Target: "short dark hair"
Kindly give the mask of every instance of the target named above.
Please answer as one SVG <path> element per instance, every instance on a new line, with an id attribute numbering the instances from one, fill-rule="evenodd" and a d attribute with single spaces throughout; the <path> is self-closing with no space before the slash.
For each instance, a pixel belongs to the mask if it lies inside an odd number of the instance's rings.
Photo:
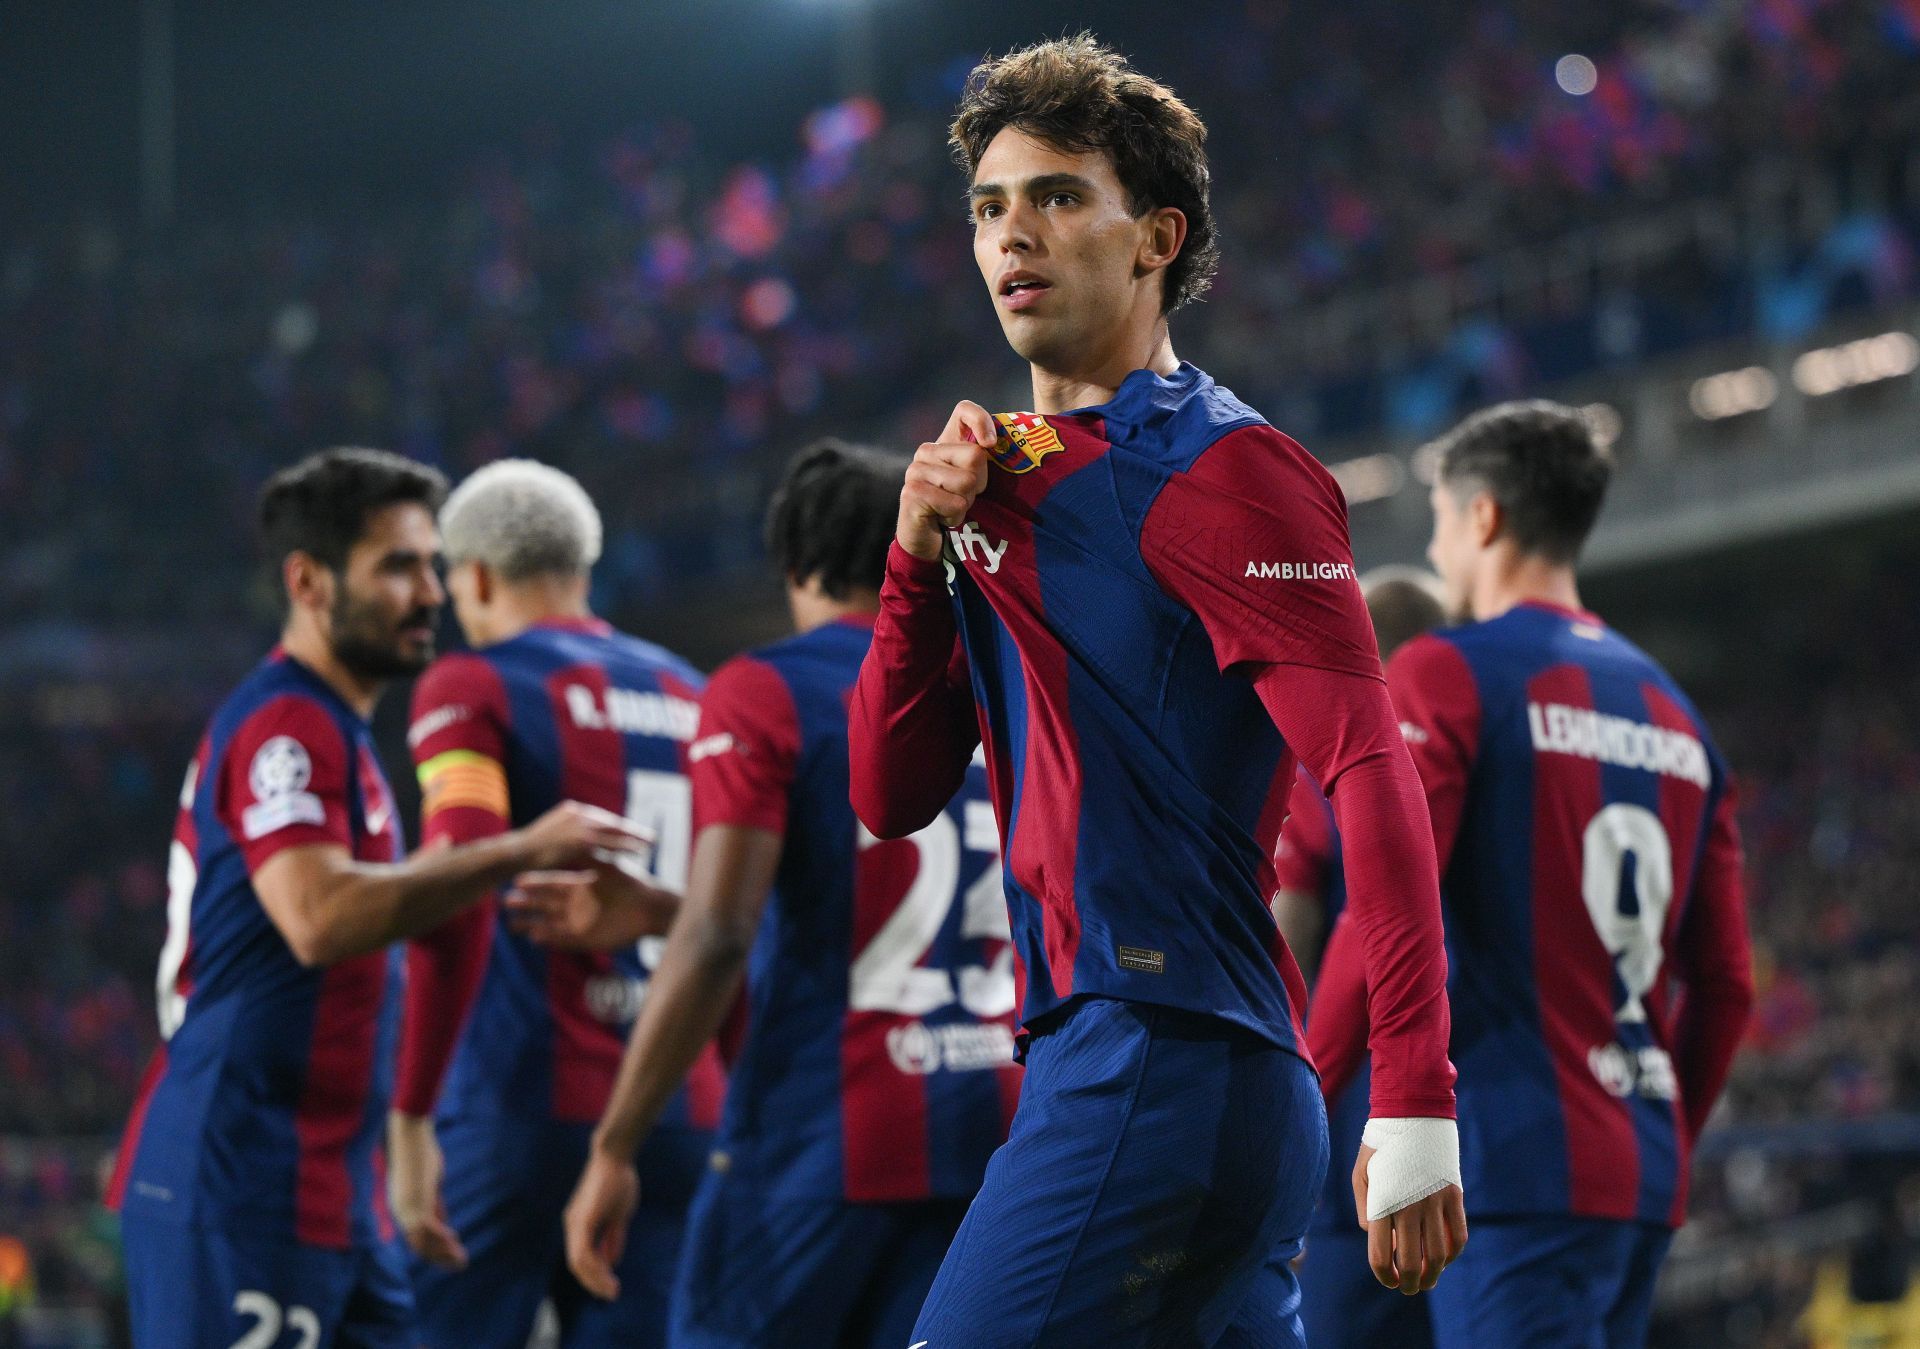
<path id="1" fill-rule="evenodd" d="M 1199 117 L 1166 86 L 1133 69 L 1126 59 L 1086 33 L 1036 44 L 978 64 L 968 77 L 949 135 L 956 159 L 971 180 L 988 146 L 1001 131 L 1011 126 L 1065 152 L 1106 152 L 1137 216 L 1161 207 L 1179 208 L 1187 220 L 1187 236 L 1180 252 L 1165 270 L 1162 311 L 1169 313 L 1206 292 L 1219 261 L 1219 244 L 1210 202 L 1210 170 L 1205 150 L 1206 128 Z"/>
<path id="2" fill-rule="evenodd" d="M 812 443 L 794 456 L 769 504 L 765 524 L 765 547 L 785 578 L 800 584 L 814 578 L 827 596 L 844 600 L 854 588 L 879 589 L 884 578 L 888 549 L 894 537 L 906 459 L 828 438 Z"/>
<path id="3" fill-rule="evenodd" d="M 1505 532 L 1522 552 L 1560 563 L 1573 563 L 1598 517 L 1612 471 L 1612 458 L 1596 440 L 1587 417 L 1572 407 L 1544 400 L 1505 402 L 1472 415 L 1436 443 L 1439 481 L 1458 497 L 1485 490 L 1501 508 Z"/>
<path id="4" fill-rule="evenodd" d="M 371 515 L 388 506 L 412 502 L 436 513 L 447 495 L 447 479 L 437 469 L 384 450 L 342 446 L 320 451 L 273 475 L 264 485 L 258 500 L 258 523 L 271 560 L 277 564 L 296 551 L 306 552 L 335 571 L 343 570 L 352 547 L 363 535 Z"/>

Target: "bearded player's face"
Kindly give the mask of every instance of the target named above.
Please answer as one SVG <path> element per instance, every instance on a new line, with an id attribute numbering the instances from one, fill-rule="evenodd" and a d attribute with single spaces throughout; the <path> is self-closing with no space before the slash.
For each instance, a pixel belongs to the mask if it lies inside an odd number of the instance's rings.
<path id="1" fill-rule="evenodd" d="M 330 616 L 330 645 L 341 664 L 362 678 L 387 679 L 417 674 L 431 662 L 435 653 L 435 622 L 446 595 L 436 568 L 440 542 L 432 515 L 421 505 L 401 502 L 372 514 L 365 531 L 350 551 L 344 571 L 338 576 Z"/>
<path id="2" fill-rule="evenodd" d="M 1070 371 L 1101 350 L 1125 324 L 1138 301 L 1144 275 L 1137 264 L 1151 228 L 1144 217 L 1136 217 L 1109 157 L 1101 152 L 1064 152 L 1011 127 L 1000 131 L 977 162 L 971 193 L 975 256 L 1008 341 L 1019 355 L 1041 368 Z"/>

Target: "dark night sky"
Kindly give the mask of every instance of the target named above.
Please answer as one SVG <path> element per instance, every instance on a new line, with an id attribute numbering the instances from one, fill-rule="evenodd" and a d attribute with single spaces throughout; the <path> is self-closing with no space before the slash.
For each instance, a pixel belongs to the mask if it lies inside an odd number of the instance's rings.
<path id="1" fill-rule="evenodd" d="M 779 154 L 805 111 L 834 95 L 843 9 L 860 0 L 227 0 L 176 0 L 179 170 L 184 203 L 259 188 L 281 193 L 303 184 L 320 193 L 351 183 L 378 189 L 432 172 L 439 162 L 511 142 L 535 124 L 590 141 L 636 119 L 679 115 L 695 123 L 705 144 L 733 155 Z M 137 180 L 139 0 L 0 0 L 0 215 L 11 200 L 56 213 L 80 205 L 130 210 Z M 961 0 L 863 0 L 873 6 L 880 91 L 891 99 L 950 103 L 945 74 L 958 58 L 1082 26 L 1096 12 L 1101 33 L 1149 68 L 1164 7 L 1119 0 L 1091 4 L 965 2 Z"/>

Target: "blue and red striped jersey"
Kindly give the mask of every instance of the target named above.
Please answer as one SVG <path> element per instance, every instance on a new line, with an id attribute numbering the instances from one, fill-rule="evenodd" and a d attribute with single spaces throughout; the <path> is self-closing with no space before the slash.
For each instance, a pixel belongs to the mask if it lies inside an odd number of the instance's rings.
<path id="1" fill-rule="evenodd" d="M 597 806 L 648 825 L 656 837 L 651 870 L 665 887 L 684 891 L 691 840 L 691 794 L 684 758 L 697 726 L 702 677 L 678 656 L 593 620 L 556 620 L 535 625 L 505 642 L 438 659 L 415 686 L 409 742 L 422 785 L 423 841 L 465 842 L 524 825 L 566 799 Z M 615 954 L 562 952 L 539 947 L 510 928 L 491 899 L 412 943 L 396 1105 L 411 1114 L 477 1115 L 597 1123 L 606 1103 L 660 943 L 656 938 Z M 711 1129 L 717 1120 L 724 1085 L 717 1052 L 709 1046 L 661 1125 Z"/>
<path id="2" fill-rule="evenodd" d="M 1062 414 L 1000 414 L 985 485 L 962 527 L 949 530 L 944 590 L 939 565 L 892 547 L 873 642 L 852 702 L 853 801 L 860 818 L 882 835 L 916 827 L 944 797 L 975 744 L 982 745 L 1005 849 L 1004 872 L 1028 1029 L 1086 995 L 1170 1006 L 1234 1022 L 1303 1057 L 1304 984 L 1270 909 L 1274 852 L 1298 758 L 1328 788 L 1350 843 L 1347 885 L 1364 934 L 1375 1016 L 1373 1106 L 1382 1117 L 1453 1115 L 1438 885 L 1416 774 L 1401 743 L 1351 559 L 1343 497 L 1326 469 L 1193 365 L 1169 373 L 1134 370 L 1105 404 Z"/>
<path id="3" fill-rule="evenodd" d="M 110 1199 L 132 1214 L 259 1233 L 339 1249 L 391 1236 L 377 1161 L 389 1089 L 396 1021 L 389 952 L 368 953 L 322 968 L 302 967 L 257 898 L 250 876 L 282 849 L 302 845 L 340 845 L 361 861 L 396 862 L 402 851 L 391 798 L 366 723 L 314 672 L 276 650 L 218 709 L 187 773 L 169 859 L 168 927 L 157 984 L 162 1042 L 128 1126 Z"/>
<path id="4" fill-rule="evenodd" d="M 1739 845 L 1728 771 L 1694 707 L 1657 663 L 1589 613 L 1527 602 L 1494 619 L 1417 638 L 1396 653 L 1387 673 L 1404 734 L 1428 792 L 1442 869 L 1464 1182 L 1475 1214 L 1561 1214 L 1679 1224 L 1684 1217 L 1690 1147 L 1719 1092 L 1746 1017 L 1750 980 Z"/>
<path id="5" fill-rule="evenodd" d="M 999 877 L 999 841 L 981 767 L 970 768 L 960 794 L 924 828 L 909 838 L 879 842 L 859 825 L 849 805 L 848 697 L 872 638 L 871 618 L 848 617 L 737 658 L 717 671 L 703 701 L 700 735 L 691 752 L 696 830 L 722 824 L 769 830 L 784 839 L 775 884 L 748 964 L 748 1016 L 733 1071 L 719 1146 L 732 1173 L 774 1197 L 890 1202 L 970 1196 L 980 1187 L 987 1159 L 1005 1138 L 1022 1076 L 1013 1059 L 1015 988 L 1006 910 Z"/>

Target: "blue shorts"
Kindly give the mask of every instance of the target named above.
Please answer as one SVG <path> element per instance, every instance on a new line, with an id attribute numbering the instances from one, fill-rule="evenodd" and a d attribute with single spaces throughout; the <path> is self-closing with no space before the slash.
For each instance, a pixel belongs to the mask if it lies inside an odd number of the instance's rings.
<path id="1" fill-rule="evenodd" d="M 1436 1342 L 1440 1349 L 1469 1349 L 1498 1344 L 1504 1349 L 1639 1349 L 1646 1340 L 1657 1273 L 1673 1234 L 1664 1225 L 1574 1217 L 1470 1219 L 1469 1244 L 1428 1295 Z"/>
<path id="2" fill-rule="evenodd" d="M 123 1220 L 122 1231 L 133 1342 L 143 1349 L 228 1349 L 238 1343 L 280 1349 L 413 1349 L 414 1308 L 399 1244 L 335 1250 L 239 1231 L 132 1215 Z"/>
<path id="3" fill-rule="evenodd" d="M 1074 1005 L 1030 1042 L 1022 1096 L 1009 1139 L 988 1164 L 985 1181 L 934 1284 L 911 1338 L 933 1349 L 1059 1349 L 1215 1344 L 1251 1297 L 1267 1317 L 1265 1344 L 1299 1343 L 1290 1272 L 1274 1258 L 1295 1249 L 1309 1222 L 1327 1161 L 1325 1118 L 1316 1078 L 1302 1059 L 1245 1029 L 1216 1018 L 1142 1003 L 1091 997 Z"/>
<path id="4" fill-rule="evenodd" d="M 469 1263 L 462 1271 L 443 1270 L 415 1258 L 411 1264 L 423 1349 L 524 1349 L 543 1301 L 550 1298 L 558 1314 L 563 1349 L 649 1349 L 666 1344 L 668 1306 L 692 1187 L 705 1168 L 711 1136 L 702 1130 L 657 1129 L 638 1158 L 642 1195 L 617 1272 L 621 1282 L 620 1298 L 608 1303 L 586 1294 L 566 1267 L 562 1215 L 586 1161 L 592 1126 L 491 1116 L 456 1116 L 441 1122 L 437 1130 L 445 1161 L 443 1192 L 449 1222 L 468 1253 Z"/>
<path id="5" fill-rule="evenodd" d="M 854 1204 L 825 1199 L 768 1201 L 753 1188 L 716 1172 L 703 1183 L 689 1218 L 684 1260 L 674 1298 L 672 1345 L 683 1349 L 905 1349 L 916 1316 L 966 1210 L 967 1200 L 890 1204 Z"/>
<path id="6" fill-rule="evenodd" d="M 1430 1349 L 1433 1343 L 1426 1295 L 1409 1297 L 1381 1285 L 1373 1275 L 1366 1253 L 1367 1236 L 1352 1220 L 1351 1202 L 1346 1210 L 1349 1221 L 1344 1229 L 1317 1229 L 1310 1233 L 1299 1275 L 1307 1343 L 1314 1349 Z M 1471 1240 L 1478 1240 L 1478 1227 L 1473 1227 Z M 1454 1277 L 1451 1269 L 1442 1279 Z"/>

